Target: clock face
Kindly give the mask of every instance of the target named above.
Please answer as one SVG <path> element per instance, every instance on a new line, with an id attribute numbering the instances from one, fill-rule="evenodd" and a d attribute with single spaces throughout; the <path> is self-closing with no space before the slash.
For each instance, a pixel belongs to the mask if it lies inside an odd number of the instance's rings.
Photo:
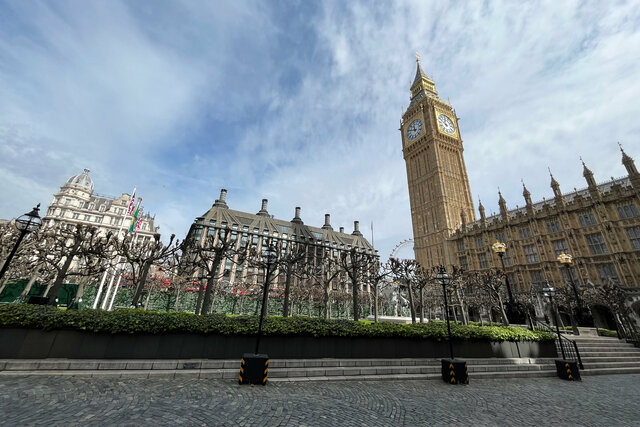
<path id="1" fill-rule="evenodd" d="M 455 131 L 455 127 L 451 119 L 445 115 L 441 113 L 438 117 L 438 122 L 440 126 L 443 131 L 449 134 L 453 134 Z"/>
<path id="2" fill-rule="evenodd" d="M 407 129 L 407 136 L 409 140 L 414 140 L 419 136 L 421 132 L 423 127 L 423 123 L 420 119 L 416 119 L 412 121 Z"/>

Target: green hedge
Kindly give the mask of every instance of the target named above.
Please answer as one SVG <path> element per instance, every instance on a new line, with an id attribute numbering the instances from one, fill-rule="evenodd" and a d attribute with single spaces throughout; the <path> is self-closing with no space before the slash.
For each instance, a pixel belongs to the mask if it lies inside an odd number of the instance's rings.
<path id="1" fill-rule="evenodd" d="M 599 328 L 597 329 L 598 335 L 606 337 L 613 337 L 618 338 L 618 334 L 617 331 L 605 329 L 603 328 Z"/>
<path id="2" fill-rule="evenodd" d="M 258 327 L 258 318 L 254 316 L 229 316 L 218 314 L 199 316 L 189 313 L 164 313 L 130 309 L 123 309 L 110 312 L 99 310 L 60 310 L 53 307 L 22 304 L 7 304 L 0 307 L 0 327 L 34 328 L 47 330 L 66 329 L 107 333 L 148 333 L 152 334 L 173 333 L 187 333 L 237 335 L 256 334 Z M 447 335 L 446 323 L 438 321 L 421 324 L 403 324 L 356 322 L 348 320 L 328 320 L 296 316 L 287 318 L 277 317 L 266 317 L 263 329 L 265 335 L 368 337 L 394 337 L 446 339 Z M 555 339 L 553 335 L 545 332 L 535 332 L 516 327 L 461 325 L 452 323 L 452 336 L 457 339 L 468 340 L 499 341 L 546 341 Z"/>

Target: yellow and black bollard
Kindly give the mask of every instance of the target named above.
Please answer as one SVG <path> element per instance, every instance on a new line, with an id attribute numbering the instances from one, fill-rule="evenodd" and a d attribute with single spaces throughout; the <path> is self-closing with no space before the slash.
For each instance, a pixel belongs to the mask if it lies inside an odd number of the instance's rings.
<path id="1" fill-rule="evenodd" d="M 239 376 L 239 384 L 257 384 L 266 385 L 268 377 L 268 371 L 269 359 L 267 354 L 259 354 L 245 353 L 242 358 Z"/>
<path id="2" fill-rule="evenodd" d="M 443 381 L 452 384 L 468 384 L 469 382 L 468 368 L 467 367 L 466 361 L 451 359 L 441 359 L 442 367 L 442 377 Z"/>
<path id="3" fill-rule="evenodd" d="M 563 360 L 555 360 L 556 368 L 558 377 L 565 380 L 574 381 L 581 381 L 580 373 L 577 361 Z"/>

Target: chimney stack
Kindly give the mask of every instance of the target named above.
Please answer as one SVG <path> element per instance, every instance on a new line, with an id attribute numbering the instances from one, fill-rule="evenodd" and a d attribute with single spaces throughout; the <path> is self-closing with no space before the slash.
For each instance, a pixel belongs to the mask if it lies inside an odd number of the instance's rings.
<path id="1" fill-rule="evenodd" d="M 344 227 L 340 227 L 339 230 L 340 233 L 344 233 Z"/>
<path id="2" fill-rule="evenodd" d="M 269 199 L 262 199 L 262 203 L 260 211 L 256 214 L 258 215 L 265 216 L 269 216 L 269 214 L 267 210 L 268 200 Z"/>
<path id="3" fill-rule="evenodd" d="M 325 214 L 325 222 L 323 226 L 322 225 L 322 229 L 326 229 L 333 230 L 333 229 L 330 224 L 330 214 Z"/>
<path id="4" fill-rule="evenodd" d="M 352 234 L 352 235 L 361 236 L 362 236 L 362 234 L 359 230 L 359 221 L 354 221 L 354 230 Z"/>
<path id="5" fill-rule="evenodd" d="M 300 207 L 296 207 L 295 210 L 295 215 L 291 222 L 301 224 L 303 224 L 303 222 L 301 219 L 300 212 L 301 214 L 301 209 Z"/>
<path id="6" fill-rule="evenodd" d="M 228 208 L 228 205 L 226 203 L 226 198 L 227 190 L 225 189 L 221 189 L 219 199 L 216 200 L 213 206 L 217 206 L 221 207 Z"/>

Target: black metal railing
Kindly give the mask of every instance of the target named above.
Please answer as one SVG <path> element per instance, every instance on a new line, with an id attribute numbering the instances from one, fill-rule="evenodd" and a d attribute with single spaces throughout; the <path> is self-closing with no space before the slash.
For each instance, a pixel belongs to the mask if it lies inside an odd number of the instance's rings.
<path id="1" fill-rule="evenodd" d="M 563 335 L 563 331 L 560 331 L 560 340 L 556 339 L 556 345 L 558 353 L 563 356 L 566 360 L 572 360 L 576 361 L 581 369 L 584 369 L 577 343 Z M 557 333 L 556 328 L 549 325 L 536 319 L 535 321 L 535 329 L 555 334 Z"/>

